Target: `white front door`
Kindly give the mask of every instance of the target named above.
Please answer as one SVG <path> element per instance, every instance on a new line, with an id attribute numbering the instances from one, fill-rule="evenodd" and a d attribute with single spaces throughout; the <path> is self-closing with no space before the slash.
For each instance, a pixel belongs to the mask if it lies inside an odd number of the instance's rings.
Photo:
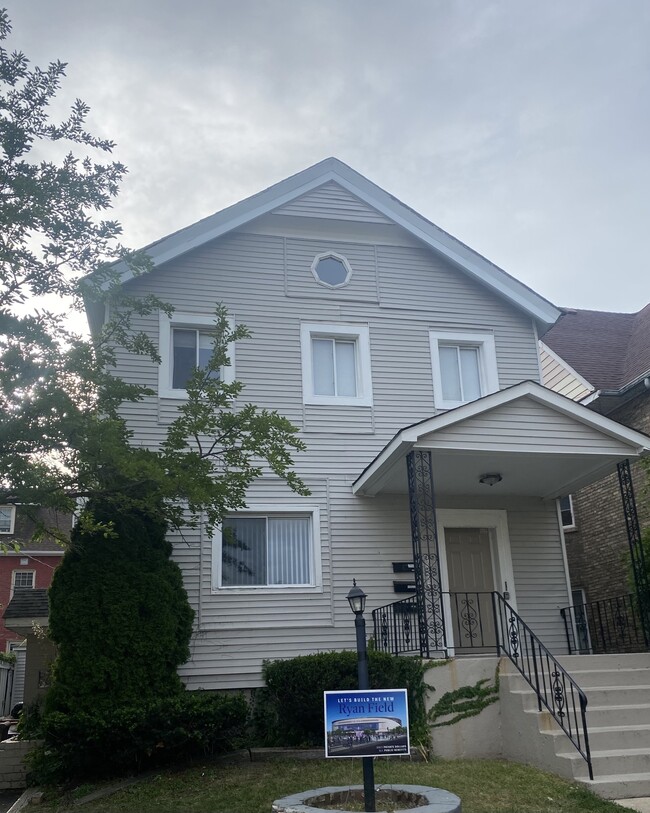
<path id="1" fill-rule="evenodd" d="M 495 588 L 490 528 L 444 527 L 444 533 L 448 574 L 449 594 L 448 614 L 455 651 L 459 654 L 494 652 L 496 644 L 492 603 L 492 592 Z"/>

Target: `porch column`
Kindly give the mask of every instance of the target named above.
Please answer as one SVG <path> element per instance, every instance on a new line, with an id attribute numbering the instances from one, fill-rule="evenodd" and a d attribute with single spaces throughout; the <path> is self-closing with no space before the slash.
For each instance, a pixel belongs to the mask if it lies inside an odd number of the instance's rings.
<path id="1" fill-rule="evenodd" d="M 443 651 L 447 650 L 442 598 L 438 540 L 436 523 L 431 451 L 415 450 L 407 454 L 407 465 L 412 542 L 418 611 L 420 650 L 422 657 L 429 657 L 434 651 Z"/>
<path id="2" fill-rule="evenodd" d="M 646 646 L 650 646 L 650 582 L 646 566 L 631 471 L 629 459 L 618 464 L 618 475 L 629 544 L 634 581 Z"/>

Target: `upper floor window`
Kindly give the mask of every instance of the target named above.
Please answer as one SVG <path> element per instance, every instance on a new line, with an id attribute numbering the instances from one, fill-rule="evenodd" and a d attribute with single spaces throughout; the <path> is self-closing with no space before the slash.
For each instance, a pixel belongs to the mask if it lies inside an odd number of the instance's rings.
<path id="1" fill-rule="evenodd" d="M 212 355 L 214 336 L 212 332 L 211 317 L 194 314 L 175 313 L 170 317 L 161 312 L 159 330 L 161 363 L 159 369 L 159 393 L 161 397 L 181 398 L 186 396 L 186 385 L 194 370 L 205 368 Z M 234 379 L 234 348 L 230 348 L 230 365 L 222 367 L 220 371 L 211 374 L 230 384 Z"/>
<path id="2" fill-rule="evenodd" d="M 0 534 L 13 534 L 15 521 L 15 506 L 11 505 L 0 506 Z"/>
<path id="3" fill-rule="evenodd" d="M 576 530 L 576 525 L 573 504 L 571 495 L 566 495 L 568 496 L 561 497 L 559 501 L 560 505 L 560 511 L 563 530 Z"/>
<path id="4" fill-rule="evenodd" d="M 214 553 L 215 572 L 213 581 L 216 588 L 236 588 L 293 587 L 312 588 L 317 586 L 320 578 L 319 521 L 319 511 L 315 507 L 298 509 L 292 506 L 274 506 L 267 510 L 264 506 L 252 507 L 250 512 L 232 515 L 224 519 L 221 531 L 217 535 Z"/>
<path id="5" fill-rule="evenodd" d="M 341 255 L 332 252 L 318 255 L 314 259 L 311 269 L 316 280 L 325 287 L 334 288 L 344 287 L 349 281 L 352 275 L 352 270 L 346 258 Z"/>
<path id="6" fill-rule="evenodd" d="M 435 406 L 439 409 L 449 409 L 477 399 L 498 390 L 498 378 L 494 338 L 492 334 L 482 333 L 461 333 L 441 331 L 431 331 L 430 336 Z"/>
<path id="7" fill-rule="evenodd" d="M 367 406 L 372 405 L 372 392 L 370 363 L 369 330 L 367 326 L 330 325 L 326 324 L 301 324 L 302 367 L 303 373 L 303 396 L 305 404 L 319 404 Z"/>

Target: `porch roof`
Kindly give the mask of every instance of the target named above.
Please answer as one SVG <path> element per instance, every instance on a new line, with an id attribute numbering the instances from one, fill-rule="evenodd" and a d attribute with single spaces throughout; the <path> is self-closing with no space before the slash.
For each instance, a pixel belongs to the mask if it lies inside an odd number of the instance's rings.
<path id="1" fill-rule="evenodd" d="M 624 426 L 532 381 L 527 381 L 406 427 L 398 432 L 355 481 L 352 488 L 356 495 L 374 496 L 381 493 L 406 493 L 408 489 L 405 458 L 412 449 L 430 449 L 432 453 L 434 487 L 438 494 L 465 496 L 525 496 L 551 498 L 565 495 L 599 479 L 614 469 L 617 463 L 627 458 L 632 460 L 650 453 L 650 437 Z M 487 473 L 499 473 L 503 479 L 493 487 L 480 483 L 478 478 Z"/>

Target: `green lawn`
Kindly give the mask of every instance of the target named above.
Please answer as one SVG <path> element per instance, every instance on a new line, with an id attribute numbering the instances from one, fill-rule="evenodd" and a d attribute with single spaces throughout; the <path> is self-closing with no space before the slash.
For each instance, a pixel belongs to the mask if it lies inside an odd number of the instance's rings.
<path id="1" fill-rule="evenodd" d="M 300 791 L 328 785 L 361 784 L 361 763 L 356 760 L 311 760 L 280 759 L 272 761 L 230 764 L 206 762 L 183 770 L 162 772 L 106 798 L 74 808 L 81 813 L 118 813 L 125 810 L 134 813 L 172 813 L 269 813 L 274 799 Z M 463 813 L 620 813 L 621 808 L 596 797 L 581 787 L 527 766 L 501 761 L 462 760 L 458 761 L 411 762 L 395 760 L 376 760 L 375 775 L 377 783 L 422 784 L 444 788 L 461 796 Z M 68 798 L 67 803 L 51 800 L 38 808 L 42 812 L 68 809 L 72 799 Z M 72 796 L 76 798 L 92 790 L 85 787 Z"/>

